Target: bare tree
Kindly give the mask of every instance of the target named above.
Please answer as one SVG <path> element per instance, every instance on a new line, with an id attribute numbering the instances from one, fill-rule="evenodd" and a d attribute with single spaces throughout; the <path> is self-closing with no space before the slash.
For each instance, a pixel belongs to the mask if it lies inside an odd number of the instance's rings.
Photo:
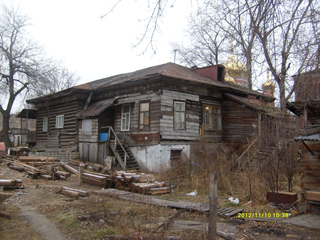
<path id="1" fill-rule="evenodd" d="M 178 52 L 179 60 L 185 63 L 191 67 L 194 66 L 202 66 L 215 65 L 219 64 L 220 56 L 226 46 L 222 47 L 227 39 L 223 31 L 216 25 L 211 23 L 210 19 L 203 18 L 203 14 L 201 9 L 196 12 L 197 13 L 191 15 L 189 19 L 189 24 L 190 28 L 187 32 L 189 41 L 187 46 L 183 46 L 182 44 L 178 43 L 173 43 L 173 48 Z M 230 45 L 229 43 L 228 49 Z"/>
<path id="2" fill-rule="evenodd" d="M 15 101 L 18 96 L 28 91 L 37 90 L 42 80 L 46 79 L 51 81 L 54 80 L 43 76 L 48 76 L 49 73 L 54 74 L 55 70 L 57 70 L 57 65 L 52 65 L 53 62 L 44 57 L 42 49 L 34 42 L 29 39 L 26 31 L 29 19 L 14 9 L 9 9 L 3 6 L 0 23 L 0 88 L 1 92 L 0 101 L 0 112 L 3 117 L 3 126 L 2 131 L 3 135 L 3 139 L 7 147 L 11 147 L 11 142 L 8 134 L 9 128 L 9 120 L 12 108 Z"/>
<path id="3" fill-rule="evenodd" d="M 296 83 L 289 75 L 298 74 L 306 70 L 306 69 L 317 55 L 318 57 L 319 35 L 314 27 L 319 21 L 319 8 L 313 0 L 300 0 L 296 1 L 284 0 L 271 1 L 257 0 L 246 0 L 246 7 L 250 13 L 252 25 L 263 50 L 265 60 L 279 88 L 280 106 L 284 112 L 286 108 L 286 103 L 292 95 L 295 89 Z"/>
<path id="4" fill-rule="evenodd" d="M 65 68 L 61 67 L 61 65 L 59 64 L 55 66 L 55 64 L 52 64 L 51 69 L 45 72 L 41 75 L 38 78 L 39 81 L 30 83 L 30 90 L 28 96 L 29 97 L 37 97 L 41 96 L 58 92 L 64 89 L 66 89 L 72 87 L 78 82 L 78 77 L 74 74 L 76 73 L 69 73 L 69 71 Z"/>
<path id="5" fill-rule="evenodd" d="M 249 12 L 246 8 L 246 0 L 226 0 L 220 1 L 206 0 L 201 8 L 198 9 L 193 17 L 190 25 L 191 31 L 189 31 L 190 41 L 194 46 L 188 48 L 180 47 L 181 51 L 179 51 L 186 63 L 196 59 L 203 64 L 212 64 L 211 59 L 215 60 L 214 64 L 218 64 L 218 59 L 230 50 L 230 44 L 223 44 L 226 39 L 234 39 L 241 53 L 236 57 L 239 59 L 243 58 L 246 64 L 248 83 L 248 87 L 252 90 L 252 68 L 254 56 L 255 37 L 255 33 L 252 27 L 251 20 Z"/>

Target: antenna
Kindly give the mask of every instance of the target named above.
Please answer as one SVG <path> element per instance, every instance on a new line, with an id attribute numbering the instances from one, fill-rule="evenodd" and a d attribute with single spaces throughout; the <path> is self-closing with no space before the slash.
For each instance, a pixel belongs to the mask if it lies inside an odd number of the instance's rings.
<path id="1" fill-rule="evenodd" d="M 174 64 L 176 60 L 176 52 L 179 50 L 175 49 L 173 50 L 174 54 Z"/>

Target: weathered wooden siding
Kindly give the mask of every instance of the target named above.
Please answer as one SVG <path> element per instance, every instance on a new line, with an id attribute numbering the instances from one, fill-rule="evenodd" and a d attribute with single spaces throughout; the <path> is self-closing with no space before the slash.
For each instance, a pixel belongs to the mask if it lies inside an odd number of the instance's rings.
<path id="1" fill-rule="evenodd" d="M 98 119 L 96 118 L 94 119 L 90 119 L 91 121 L 91 131 L 89 132 L 84 132 L 82 128 L 82 121 L 84 120 L 79 120 L 79 142 L 98 142 L 98 131 L 99 133 L 98 124 Z"/>
<path id="2" fill-rule="evenodd" d="M 255 126 L 258 127 L 259 123 L 258 122 L 258 115 L 257 111 L 247 107 L 225 97 L 222 104 L 222 119 L 223 141 L 226 142 L 235 142 L 241 144 L 247 144 L 247 139 L 255 135 L 256 131 Z"/>
<path id="3" fill-rule="evenodd" d="M 79 105 L 78 101 L 70 101 L 72 102 L 67 102 L 56 105 L 49 105 L 49 107 L 44 107 L 38 108 L 37 127 L 37 147 L 58 148 L 66 148 L 77 145 L 78 125 L 75 115 L 78 111 Z M 64 115 L 64 124 L 63 128 L 55 128 L 56 118 L 57 115 Z M 48 132 L 43 132 L 43 118 L 48 117 Z"/>
<path id="4" fill-rule="evenodd" d="M 222 129 L 218 130 L 208 130 L 204 129 L 203 122 L 204 122 L 203 117 L 203 104 L 208 104 L 221 107 L 221 98 L 216 98 L 200 96 L 200 99 L 201 105 L 199 108 L 200 123 L 202 124 L 201 127 L 201 135 L 202 139 L 209 140 L 207 141 L 218 143 L 222 142 Z M 220 124 L 223 125 L 223 123 Z"/>
<path id="5" fill-rule="evenodd" d="M 160 134 L 162 139 L 169 140 L 195 140 L 199 139 L 199 127 L 200 129 L 199 108 L 200 104 L 198 95 L 178 92 L 166 90 L 163 90 L 163 94 L 161 96 L 161 105 L 160 128 Z M 186 103 L 186 130 L 174 129 L 174 108 L 173 110 L 174 101 L 181 101 Z"/>
<path id="6" fill-rule="evenodd" d="M 156 93 L 151 92 L 146 94 L 127 97 L 128 98 L 123 98 L 118 100 L 117 105 L 115 109 L 115 122 L 114 127 L 116 133 L 121 133 L 120 136 L 126 135 L 127 139 L 125 140 L 129 140 L 129 145 L 142 144 L 155 144 L 159 142 L 160 117 L 160 96 Z M 139 103 L 143 101 L 150 101 L 150 128 L 143 130 L 139 129 L 139 122 L 138 124 L 139 116 Z M 130 131 L 121 131 L 121 110 L 123 104 L 130 104 L 131 108 L 130 121 Z"/>
<path id="7" fill-rule="evenodd" d="M 304 192 L 307 191 L 315 191 L 320 192 L 320 142 L 306 141 L 305 142 L 309 148 L 313 151 L 314 155 L 311 154 L 305 147 L 302 149 L 301 158 L 301 192 L 303 200 L 304 200 Z"/>
<path id="8" fill-rule="evenodd" d="M 91 121 L 91 131 L 87 131 L 87 132 L 83 131 L 82 124 L 83 120 L 79 120 L 79 148 L 80 160 L 87 161 L 94 163 L 98 163 L 98 136 L 99 138 L 98 131 L 98 120 L 97 118 L 95 119 L 90 119 Z"/>

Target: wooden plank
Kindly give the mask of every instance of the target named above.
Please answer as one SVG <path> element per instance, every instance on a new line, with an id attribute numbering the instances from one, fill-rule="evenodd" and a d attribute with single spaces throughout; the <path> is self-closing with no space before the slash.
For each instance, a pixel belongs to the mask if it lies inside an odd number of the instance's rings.
<path id="1" fill-rule="evenodd" d="M 218 178 L 217 174 L 211 173 L 210 176 L 209 196 L 209 204 L 210 208 L 209 213 L 209 225 L 208 238 L 209 240 L 213 239 L 215 240 L 217 232 L 216 234 L 217 228 L 216 230 L 217 218 L 217 208 L 218 188 Z"/>
<path id="2" fill-rule="evenodd" d="M 171 192 L 170 187 L 162 187 L 160 188 L 151 188 L 148 192 L 148 194 L 155 195 L 163 194 L 167 194 Z"/>

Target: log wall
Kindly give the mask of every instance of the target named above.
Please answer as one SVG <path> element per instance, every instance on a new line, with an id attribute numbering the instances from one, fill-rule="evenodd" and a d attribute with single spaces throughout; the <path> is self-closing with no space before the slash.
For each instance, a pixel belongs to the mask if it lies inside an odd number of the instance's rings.
<path id="1" fill-rule="evenodd" d="M 117 105 L 115 109 L 115 118 L 114 127 L 116 134 L 121 133 L 120 136 L 124 136 L 128 140 L 130 145 L 141 144 L 155 144 L 159 143 L 160 116 L 160 95 L 151 91 L 150 93 L 119 99 Z M 149 117 L 150 125 L 149 129 L 139 129 L 139 107 L 142 101 L 150 101 L 150 115 Z M 130 131 L 121 131 L 121 112 L 123 104 L 130 104 L 131 108 L 130 119 Z"/>
<path id="2" fill-rule="evenodd" d="M 160 134 L 162 139 L 169 140 L 195 140 L 199 139 L 199 134 L 200 122 L 199 110 L 201 107 L 199 100 L 199 95 L 185 93 L 166 90 L 163 90 L 163 94 L 161 96 L 161 104 L 160 127 Z M 174 129 L 174 101 L 181 101 L 186 103 L 186 115 L 186 129 L 183 130 L 179 129 Z"/>
<path id="3" fill-rule="evenodd" d="M 226 142 L 235 142 L 241 144 L 248 144 L 247 140 L 256 134 L 256 130 L 254 126 L 259 127 L 258 115 L 257 111 L 245 106 L 227 98 L 224 98 L 222 105 L 222 119 L 223 141 Z"/>
<path id="4" fill-rule="evenodd" d="M 75 117 L 75 115 L 81 106 L 78 101 L 70 101 L 72 102 L 67 102 L 56 105 L 50 105 L 50 103 L 48 107 L 42 107 L 38 108 L 38 113 L 36 130 L 37 140 L 37 147 L 56 148 L 64 148 L 73 147 L 77 146 L 78 140 L 78 123 Z M 63 128 L 55 128 L 56 118 L 57 115 L 64 115 L 64 124 Z M 43 131 L 43 119 L 47 117 L 48 119 L 48 132 Z"/>
<path id="5" fill-rule="evenodd" d="M 319 142 L 309 141 L 305 141 L 306 145 L 313 151 L 314 155 L 311 154 L 310 151 L 303 147 L 301 155 L 301 193 L 303 201 L 304 201 L 304 192 L 307 191 L 313 191 L 320 192 L 320 144 Z"/>

